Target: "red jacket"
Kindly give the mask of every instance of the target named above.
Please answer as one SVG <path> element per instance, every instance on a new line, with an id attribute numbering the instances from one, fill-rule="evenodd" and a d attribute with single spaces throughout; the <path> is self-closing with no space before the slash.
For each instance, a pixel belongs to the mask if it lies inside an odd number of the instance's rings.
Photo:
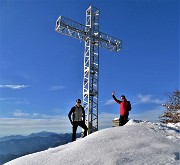
<path id="1" fill-rule="evenodd" d="M 120 104 L 120 115 L 123 116 L 127 116 L 129 113 L 129 111 L 131 108 L 130 102 L 125 99 L 124 101 L 121 101 L 117 99 L 116 98 L 114 95 L 112 95 L 115 101 L 119 104 Z"/>

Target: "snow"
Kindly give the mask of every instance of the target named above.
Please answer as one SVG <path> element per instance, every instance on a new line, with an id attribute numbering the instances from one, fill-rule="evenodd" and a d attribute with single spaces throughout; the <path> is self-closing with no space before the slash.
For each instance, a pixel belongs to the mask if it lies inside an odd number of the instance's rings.
<path id="1" fill-rule="evenodd" d="M 180 149 L 180 136 L 179 132 L 180 124 L 169 124 L 167 125 L 163 124 L 151 123 L 147 121 L 131 120 L 124 126 L 122 127 L 116 127 L 104 129 L 91 134 L 84 138 L 77 139 L 77 141 L 43 151 L 18 158 L 7 163 L 5 165 L 68 165 L 118 165 L 122 164 L 133 165 L 165 165 L 163 164 L 180 165 Z"/>

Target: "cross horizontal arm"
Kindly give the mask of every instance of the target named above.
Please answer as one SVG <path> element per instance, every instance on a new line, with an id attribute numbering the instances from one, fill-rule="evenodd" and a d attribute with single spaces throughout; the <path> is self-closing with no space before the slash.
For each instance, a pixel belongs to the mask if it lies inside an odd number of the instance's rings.
<path id="1" fill-rule="evenodd" d="M 55 29 L 56 31 L 64 34 L 75 38 L 81 40 L 83 39 L 84 41 L 86 34 L 85 32 L 86 26 L 83 25 L 74 21 L 69 19 L 62 16 L 61 16 L 57 19 L 56 24 L 56 29 Z"/>
<path id="2" fill-rule="evenodd" d="M 57 19 L 56 24 L 56 28 L 55 30 L 60 33 L 62 33 L 69 36 L 73 37 L 80 40 L 85 40 L 93 37 L 94 41 L 92 44 L 100 44 L 98 45 L 112 51 L 118 51 L 121 49 L 122 41 L 118 39 L 101 32 L 91 34 L 91 29 L 88 27 L 74 21 L 69 19 L 62 16 L 61 16 Z"/>
<path id="3" fill-rule="evenodd" d="M 113 51 L 119 51 L 121 49 L 122 41 L 122 40 L 117 39 L 104 33 L 100 32 L 99 31 L 99 36 L 98 41 L 99 39 L 99 44 L 100 46 Z"/>

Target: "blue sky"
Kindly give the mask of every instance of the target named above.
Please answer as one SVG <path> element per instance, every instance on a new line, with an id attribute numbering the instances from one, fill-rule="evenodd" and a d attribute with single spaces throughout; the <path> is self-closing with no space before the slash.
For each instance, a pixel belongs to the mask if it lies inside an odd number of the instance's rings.
<path id="1" fill-rule="evenodd" d="M 75 104 L 75 100 L 82 97 L 84 42 L 55 32 L 55 23 L 58 17 L 62 15 L 75 21 L 80 23 L 85 24 L 85 11 L 90 5 L 94 6 L 100 10 L 100 31 L 115 37 L 123 41 L 122 50 L 118 52 L 112 52 L 100 47 L 99 104 L 99 129 L 113 126 L 112 120 L 119 115 L 119 105 L 112 100 L 111 92 L 115 89 L 115 95 L 119 98 L 123 93 L 131 101 L 132 107 L 130 118 L 142 119 L 152 121 L 157 121 L 159 116 L 163 111 L 162 103 L 166 102 L 166 98 L 163 92 L 171 92 L 179 88 L 179 0 L 92 0 L 59 0 L 54 1 L 46 0 L 32 0 L 28 1 L 24 0 L 1 0 L 0 3 L 0 105 L 0 136 L 15 134 L 28 134 L 34 132 L 44 131 L 63 132 L 71 132 L 71 126 L 69 121 L 67 115 L 71 107 Z"/>

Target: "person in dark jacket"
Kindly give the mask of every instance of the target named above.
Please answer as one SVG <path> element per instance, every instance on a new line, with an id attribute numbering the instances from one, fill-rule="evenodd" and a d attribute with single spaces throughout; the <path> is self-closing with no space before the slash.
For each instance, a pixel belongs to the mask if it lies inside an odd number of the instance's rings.
<path id="1" fill-rule="evenodd" d="M 113 99 L 119 104 L 120 104 L 120 117 L 119 122 L 120 126 L 122 126 L 126 124 L 128 120 L 129 112 L 131 109 L 131 105 L 130 101 L 127 101 L 125 96 L 123 94 L 121 97 L 121 101 L 116 98 L 114 94 L 116 93 L 113 91 L 112 94 Z"/>
<path id="2" fill-rule="evenodd" d="M 72 131 L 73 129 L 72 137 L 72 141 L 75 141 L 76 139 L 76 135 L 77 127 L 79 126 L 83 128 L 84 130 L 84 135 L 83 137 L 87 136 L 87 131 L 88 129 L 85 123 L 85 113 L 84 109 L 81 105 L 81 100 L 79 99 L 76 100 L 76 105 L 72 107 L 68 115 L 70 121 L 72 125 Z"/>

